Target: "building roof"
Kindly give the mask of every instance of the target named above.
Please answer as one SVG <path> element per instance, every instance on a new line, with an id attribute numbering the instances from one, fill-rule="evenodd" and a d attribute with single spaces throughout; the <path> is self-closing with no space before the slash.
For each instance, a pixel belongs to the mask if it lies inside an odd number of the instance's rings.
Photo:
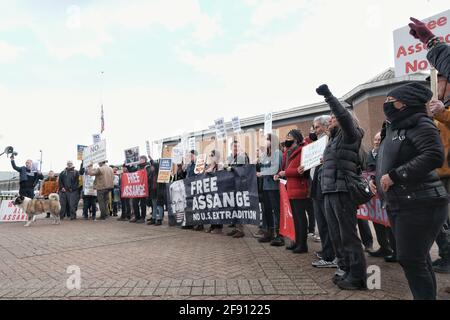
<path id="1" fill-rule="evenodd" d="M 16 172 L 6 172 L 0 171 L 0 181 L 9 181 L 12 177 L 16 178 L 20 175 Z"/>

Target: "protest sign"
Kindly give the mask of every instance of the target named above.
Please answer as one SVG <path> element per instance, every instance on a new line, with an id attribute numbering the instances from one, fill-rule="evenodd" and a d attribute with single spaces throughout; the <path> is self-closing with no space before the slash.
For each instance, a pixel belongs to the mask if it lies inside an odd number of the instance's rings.
<path id="1" fill-rule="evenodd" d="M 233 132 L 236 133 L 240 133 L 242 131 L 241 126 L 240 118 L 238 117 L 233 117 L 232 120 Z"/>
<path id="2" fill-rule="evenodd" d="M 83 178 L 83 194 L 86 196 L 97 196 L 97 192 L 94 188 L 94 184 L 95 178 L 94 176 L 84 175 Z"/>
<path id="3" fill-rule="evenodd" d="M 84 150 L 83 157 L 83 164 L 85 168 L 89 166 L 90 165 L 96 164 L 107 160 L 106 145 L 106 140 L 102 140 L 101 142 L 88 147 Z"/>
<path id="4" fill-rule="evenodd" d="M 174 164 L 180 164 L 183 162 L 184 152 L 183 147 L 182 149 L 181 144 L 180 144 L 176 146 L 172 149 L 172 160 Z"/>
<path id="5" fill-rule="evenodd" d="M 303 147 L 302 151 L 302 155 L 301 164 L 304 168 L 305 171 L 309 170 L 318 166 L 321 164 L 321 160 L 323 157 L 324 152 L 328 143 L 328 136 L 324 136 L 315 142 Z"/>
<path id="6" fill-rule="evenodd" d="M 24 213 L 22 209 L 20 209 L 15 206 L 14 205 L 14 201 L 6 200 L 5 200 L 1 202 L 0 209 L 0 222 L 27 222 L 28 218 L 27 214 Z"/>
<path id="7" fill-rule="evenodd" d="M 401 77 L 419 72 L 429 71 L 431 67 L 426 57 L 428 52 L 425 45 L 419 40 L 410 35 L 410 29 L 409 25 L 394 31 L 395 69 L 395 73 L 397 77 Z M 434 34 L 439 37 L 448 44 L 450 44 L 450 10 L 448 10 L 432 17 L 422 20 L 432 32 Z"/>
<path id="8" fill-rule="evenodd" d="M 291 207 L 288 195 L 286 186 L 287 182 L 286 180 L 281 180 L 280 183 L 280 235 L 288 238 L 293 241 L 295 241 L 295 232 L 294 221 Z"/>
<path id="9" fill-rule="evenodd" d="M 101 142 L 101 135 L 99 134 L 93 134 L 93 144 L 97 144 Z"/>
<path id="10" fill-rule="evenodd" d="M 153 156 L 152 155 L 151 145 L 149 141 L 146 141 L 146 147 L 147 155 L 149 158 Z"/>
<path id="11" fill-rule="evenodd" d="M 206 168 L 206 164 L 207 156 L 206 154 L 202 154 L 197 156 L 196 165 L 194 171 L 195 174 L 200 174 L 204 173 L 204 172 Z"/>
<path id="12" fill-rule="evenodd" d="M 122 174 L 121 192 L 122 198 L 147 198 L 149 194 L 148 185 L 148 179 L 146 169 L 135 172 L 131 173 L 126 173 Z"/>
<path id="13" fill-rule="evenodd" d="M 272 134 L 273 116 L 272 112 L 265 114 L 264 127 L 264 133 L 265 135 Z"/>
<path id="14" fill-rule="evenodd" d="M 225 140 L 227 135 L 226 132 L 226 130 L 224 118 L 220 118 L 220 119 L 215 120 L 215 124 L 216 136 L 217 140 L 220 141 Z"/>
<path id="15" fill-rule="evenodd" d="M 170 181 L 172 170 L 172 159 L 171 159 L 164 158 L 160 160 L 158 178 L 157 183 L 162 183 L 166 184 L 171 182 Z"/>
<path id="16" fill-rule="evenodd" d="M 190 139 L 189 137 L 188 144 L 188 150 L 189 148 L 188 152 L 193 151 L 191 150 L 196 150 L 196 139 L 195 137 L 191 137 Z"/>
<path id="17" fill-rule="evenodd" d="M 126 149 L 125 152 L 125 164 L 129 166 L 131 166 L 139 163 L 139 159 L 140 155 L 139 151 L 139 147 L 133 147 L 135 148 Z"/>
<path id="18" fill-rule="evenodd" d="M 84 150 L 88 147 L 83 145 L 78 145 L 77 148 L 77 159 L 78 161 L 82 161 L 83 160 L 83 156 Z"/>
<path id="19" fill-rule="evenodd" d="M 197 176 L 174 182 L 169 186 L 169 215 L 176 217 L 178 224 L 183 219 L 182 224 L 188 226 L 211 224 L 229 224 L 233 223 L 259 225 L 260 223 L 260 213 L 256 173 L 256 168 L 253 164 L 247 166 L 234 168 L 234 171 L 221 171 L 210 174 Z"/>

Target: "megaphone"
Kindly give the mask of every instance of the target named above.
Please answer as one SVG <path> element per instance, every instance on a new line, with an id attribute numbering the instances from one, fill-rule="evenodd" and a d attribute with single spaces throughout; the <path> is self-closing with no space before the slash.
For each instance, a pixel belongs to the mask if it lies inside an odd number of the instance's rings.
<path id="1" fill-rule="evenodd" d="M 0 154 L 0 156 L 4 154 L 6 154 L 8 156 L 17 156 L 18 154 L 19 153 L 15 152 L 13 147 L 11 146 L 9 146 L 5 148 L 3 153 Z"/>

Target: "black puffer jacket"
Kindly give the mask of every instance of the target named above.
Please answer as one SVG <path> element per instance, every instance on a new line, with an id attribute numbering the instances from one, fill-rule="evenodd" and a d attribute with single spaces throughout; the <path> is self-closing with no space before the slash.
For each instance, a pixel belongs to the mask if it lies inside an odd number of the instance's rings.
<path id="1" fill-rule="evenodd" d="M 342 192 L 349 192 L 345 180 L 345 175 L 357 174 L 359 165 L 359 151 L 361 146 L 361 142 L 364 135 L 363 131 L 357 126 L 352 116 L 342 105 L 336 97 L 332 96 L 326 100 L 340 125 L 339 129 L 332 130 L 331 134 L 330 141 L 324 153 L 324 161 L 322 171 L 321 185 L 323 194 Z"/>
<path id="2" fill-rule="evenodd" d="M 420 206 L 437 205 L 448 203 L 448 195 L 435 169 L 440 168 L 444 160 L 444 150 L 438 130 L 432 120 L 423 113 L 416 114 L 392 124 L 386 122 L 382 131 L 382 141 L 378 155 L 376 181 L 379 192 L 389 211 L 403 210 Z M 387 192 L 383 194 L 380 181 L 381 177 L 388 173 L 395 184 Z"/>
<path id="3" fill-rule="evenodd" d="M 434 67 L 444 76 L 450 81 L 450 47 L 445 43 L 441 43 L 436 45 L 433 49 L 428 52 L 427 58 Z"/>

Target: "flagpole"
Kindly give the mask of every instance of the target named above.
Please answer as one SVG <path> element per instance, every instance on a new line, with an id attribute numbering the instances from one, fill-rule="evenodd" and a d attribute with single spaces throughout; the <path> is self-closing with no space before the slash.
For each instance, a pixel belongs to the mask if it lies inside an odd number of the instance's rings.
<path id="1" fill-rule="evenodd" d="M 103 100 L 104 82 L 104 71 L 101 71 L 100 76 L 100 95 L 101 113 L 101 134 L 103 134 L 104 130 L 104 119 Z"/>

